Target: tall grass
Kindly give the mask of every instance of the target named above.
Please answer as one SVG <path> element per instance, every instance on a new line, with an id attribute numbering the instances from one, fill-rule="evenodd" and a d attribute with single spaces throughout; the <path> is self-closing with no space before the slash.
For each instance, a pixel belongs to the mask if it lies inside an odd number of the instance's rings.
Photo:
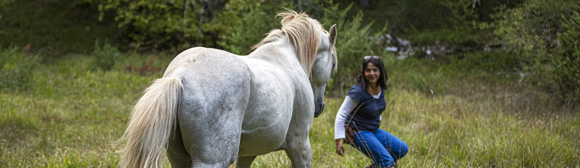
<path id="1" fill-rule="evenodd" d="M 0 95 L 0 152 L 0 167 L 104 167 L 108 165 L 113 165 L 118 161 L 115 152 L 114 141 L 120 137 L 124 129 L 133 104 L 140 96 L 142 91 L 152 80 L 160 75 L 143 76 L 127 72 L 123 69 L 123 65 L 133 64 L 140 65 L 139 63 L 152 58 L 144 56 L 128 55 L 114 71 L 102 71 L 96 67 L 96 60 L 86 56 L 72 56 L 51 65 L 41 65 L 35 68 L 27 82 L 28 89 L 24 90 L 13 87 L 7 87 L 1 90 Z"/>
<path id="2" fill-rule="evenodd" d="M 517 83 L 519 77 L 502 74 L 465 71 L 457 72 L 453 64 L 442 64 L 421 60 L 397 60 L 390 57 L 384 59 L 390 74 L 391 89 L 387 93 L 387 108 L 383 115 L 381 128 L 397 136 L 409 145 L 410 152 L 397 163 L 402 167 L 580 167 L 580 117 L 576 108 L 564 107 L 552 102 L 549 95 L 519 87 Z M 141 55 L 130 53 L 119 56 L 109 72 L 101 70 L 93 57 L 82 55 L 70 56 L 50 64 L 39 64 L 32 70 L 26 84 L 31 87 L 16 90 L 14 85 L 0 89 L 0 167 L 113 167 L 117 165 L 119 157 L 115 152 L 121 148 L 114 144 L 126 127 L 132 106 L 152 80 L 161 76 L 161 70 L 150 73 L 137 73 L 126 67 L 153 66 L 166 66 L 173 56 Z M 352 147 L 346 147 L 346 157 L 341 157 L 334 153 L 333 127 L 335 114 L 342 102 L 342 97 L 326 97 L 326 111 L 314 121 L 310 136 L 312 151 L 312 167 L 363 167 L 370 164 L 370 160 Z M 292 167 L 283 150 L 258 157 L 252 167 Z M 10 55 L 18 52 L 3 50 Z"/>

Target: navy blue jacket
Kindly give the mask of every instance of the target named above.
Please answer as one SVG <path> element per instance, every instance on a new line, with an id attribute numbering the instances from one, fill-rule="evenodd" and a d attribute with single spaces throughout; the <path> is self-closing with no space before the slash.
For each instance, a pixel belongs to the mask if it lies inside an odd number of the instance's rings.
<path id="1" fill-rule="evenodd" d="M 378 99 L 373 98 L 369 92 L 364 89 L 362 85 L 354 85 L 347 94 L 351 99 L 355 100 L 358 104 L 349 114 L 346 119 L 345 124 L 347 124 L 352 128 L 357 131 L 369 131 L 374 132 L 378 130 L 380 126 L 380 116 L 386 107 L 386 102 L 384 96 L 385 91 L 383 89 L 380 94 Z"/>

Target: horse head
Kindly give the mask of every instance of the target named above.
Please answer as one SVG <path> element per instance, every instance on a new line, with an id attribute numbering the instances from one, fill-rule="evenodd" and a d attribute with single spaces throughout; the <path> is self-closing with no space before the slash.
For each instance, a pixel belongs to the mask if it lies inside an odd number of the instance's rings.
<path id="1" fill-rule="evenodd" d="M 336 25 L 333 25 L 328 33 L 321 27 L 322 31 L 320 31 L 320 44 L 317 50 L 316 57 L 313 65 L 311 70 L 311 74 L 310 78 L 315 100 L 315 110 L 314 117 L 318 117 L 323 111 L 325 104 L 323 98 L 328 80 L 329 80 L 332 73 L 336 71 L 336 67 L 337 61 L 335 45 L 337 32 L 336 29 Z"/>

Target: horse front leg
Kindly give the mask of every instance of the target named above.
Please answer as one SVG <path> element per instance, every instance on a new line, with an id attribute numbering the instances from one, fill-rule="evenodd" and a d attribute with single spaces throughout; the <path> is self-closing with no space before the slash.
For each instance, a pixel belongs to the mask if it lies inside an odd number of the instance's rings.
<path id="1" fill-rule="evenodd" d="M 292 167 L 297 168 L 309 168 L 311 163 L 311 147 L 309 139 L 309 132 L 311 128 L 314 117 L 314 113 L 315 109 L 314 102 L 312 97 L 308 97 L 308 94 L 305 94 L 305 97 L 297 97 L 291 119 L 286 138 L 285 144 L 283 148 L 291 161 Z"/>
<path id="2" fill-rule="evenodd" d="M 257 156 L 245 156 L 243 157 L 238 157 L 237 161 L 236 162 L 236 168 L 250 168 L 252 163 L 256 157 Z"/>
<path id="3" fill-rule="evenodd" d="M 292 167 L 299 168 L 306 168 L 310 167 L 311 159 L 311 148 L 309 138 L 309 132 L 313 120 L 312 113 L 307 117 L 296 115 L 296 112 L 292 120 L 286 136 L 286 143 L 284 149 L 292 164 Z"/>
<path id="4" fill-rule="evenodd" d="M 292 138 L 288 141 L 287 140 L 287 145 L 285 151 L 287 155 L 291 161 L 292 165 L 292 167 L 297 168 L 308 168 L 310 167 L 311 159 L 311 148 L 307 134 L 305 135 L 307 136 L 300 136 Z"/>

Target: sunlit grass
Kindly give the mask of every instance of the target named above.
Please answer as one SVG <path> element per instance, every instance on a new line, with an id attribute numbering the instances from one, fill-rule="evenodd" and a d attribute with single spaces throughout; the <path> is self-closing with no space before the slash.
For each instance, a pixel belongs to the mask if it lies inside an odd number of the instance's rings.
<path id="1" fill-rule="evenodd" d="M 445 65 L 411 66 L 425 63 L 414 60 L 387 60 L 391 77 L 391 89 L 387 94 L 387 108 L 383 115 L 381 128 L 397 136 L 409 145 L 409 153 L 397 163 L 402 167 L 580 167 L 580 117 L 577 110 L 559 105 L 541 92 L 524 91 L 511 83 L 514 79 L 479 76 L 463 79 L 461 74 L 452 75 Z M 84 56 L 72 56 L 52 64 L 43 64 L 35 67 L 28 81 L 29 88 L 21 89 L 3 88 L 0 93 L 0 167 L 115 167 L 119 158 L 115 152 L 120 149 L 114 143 L 122 134 L 126 126 L 132 106 L 152 80 L 161 76 L 161 72 L 154 72 L 143 76 L 136 72 L 127 72 L 126 66 L 142 66 L 147 60 L 154 60 L 152 66 L 166 66 L 172 56 L 142 56 L 135 54 L 125 54 L 116 62 L 111 71 L 103 71 L 95 67 L 95 58 Z M 343 99 L 327 97 L 325 112 L 314 121 L 310 136 L 312 151 L 312 167 L 363 167 L 370 164 L 370 160 L 354 148 L 346 146 L 346 157 L 340 157 L 334 153 L 333 126 L 336 113 Z M 291 167 L 290 161 L 282 150 L 258 157 L 252 167 Z"/>

